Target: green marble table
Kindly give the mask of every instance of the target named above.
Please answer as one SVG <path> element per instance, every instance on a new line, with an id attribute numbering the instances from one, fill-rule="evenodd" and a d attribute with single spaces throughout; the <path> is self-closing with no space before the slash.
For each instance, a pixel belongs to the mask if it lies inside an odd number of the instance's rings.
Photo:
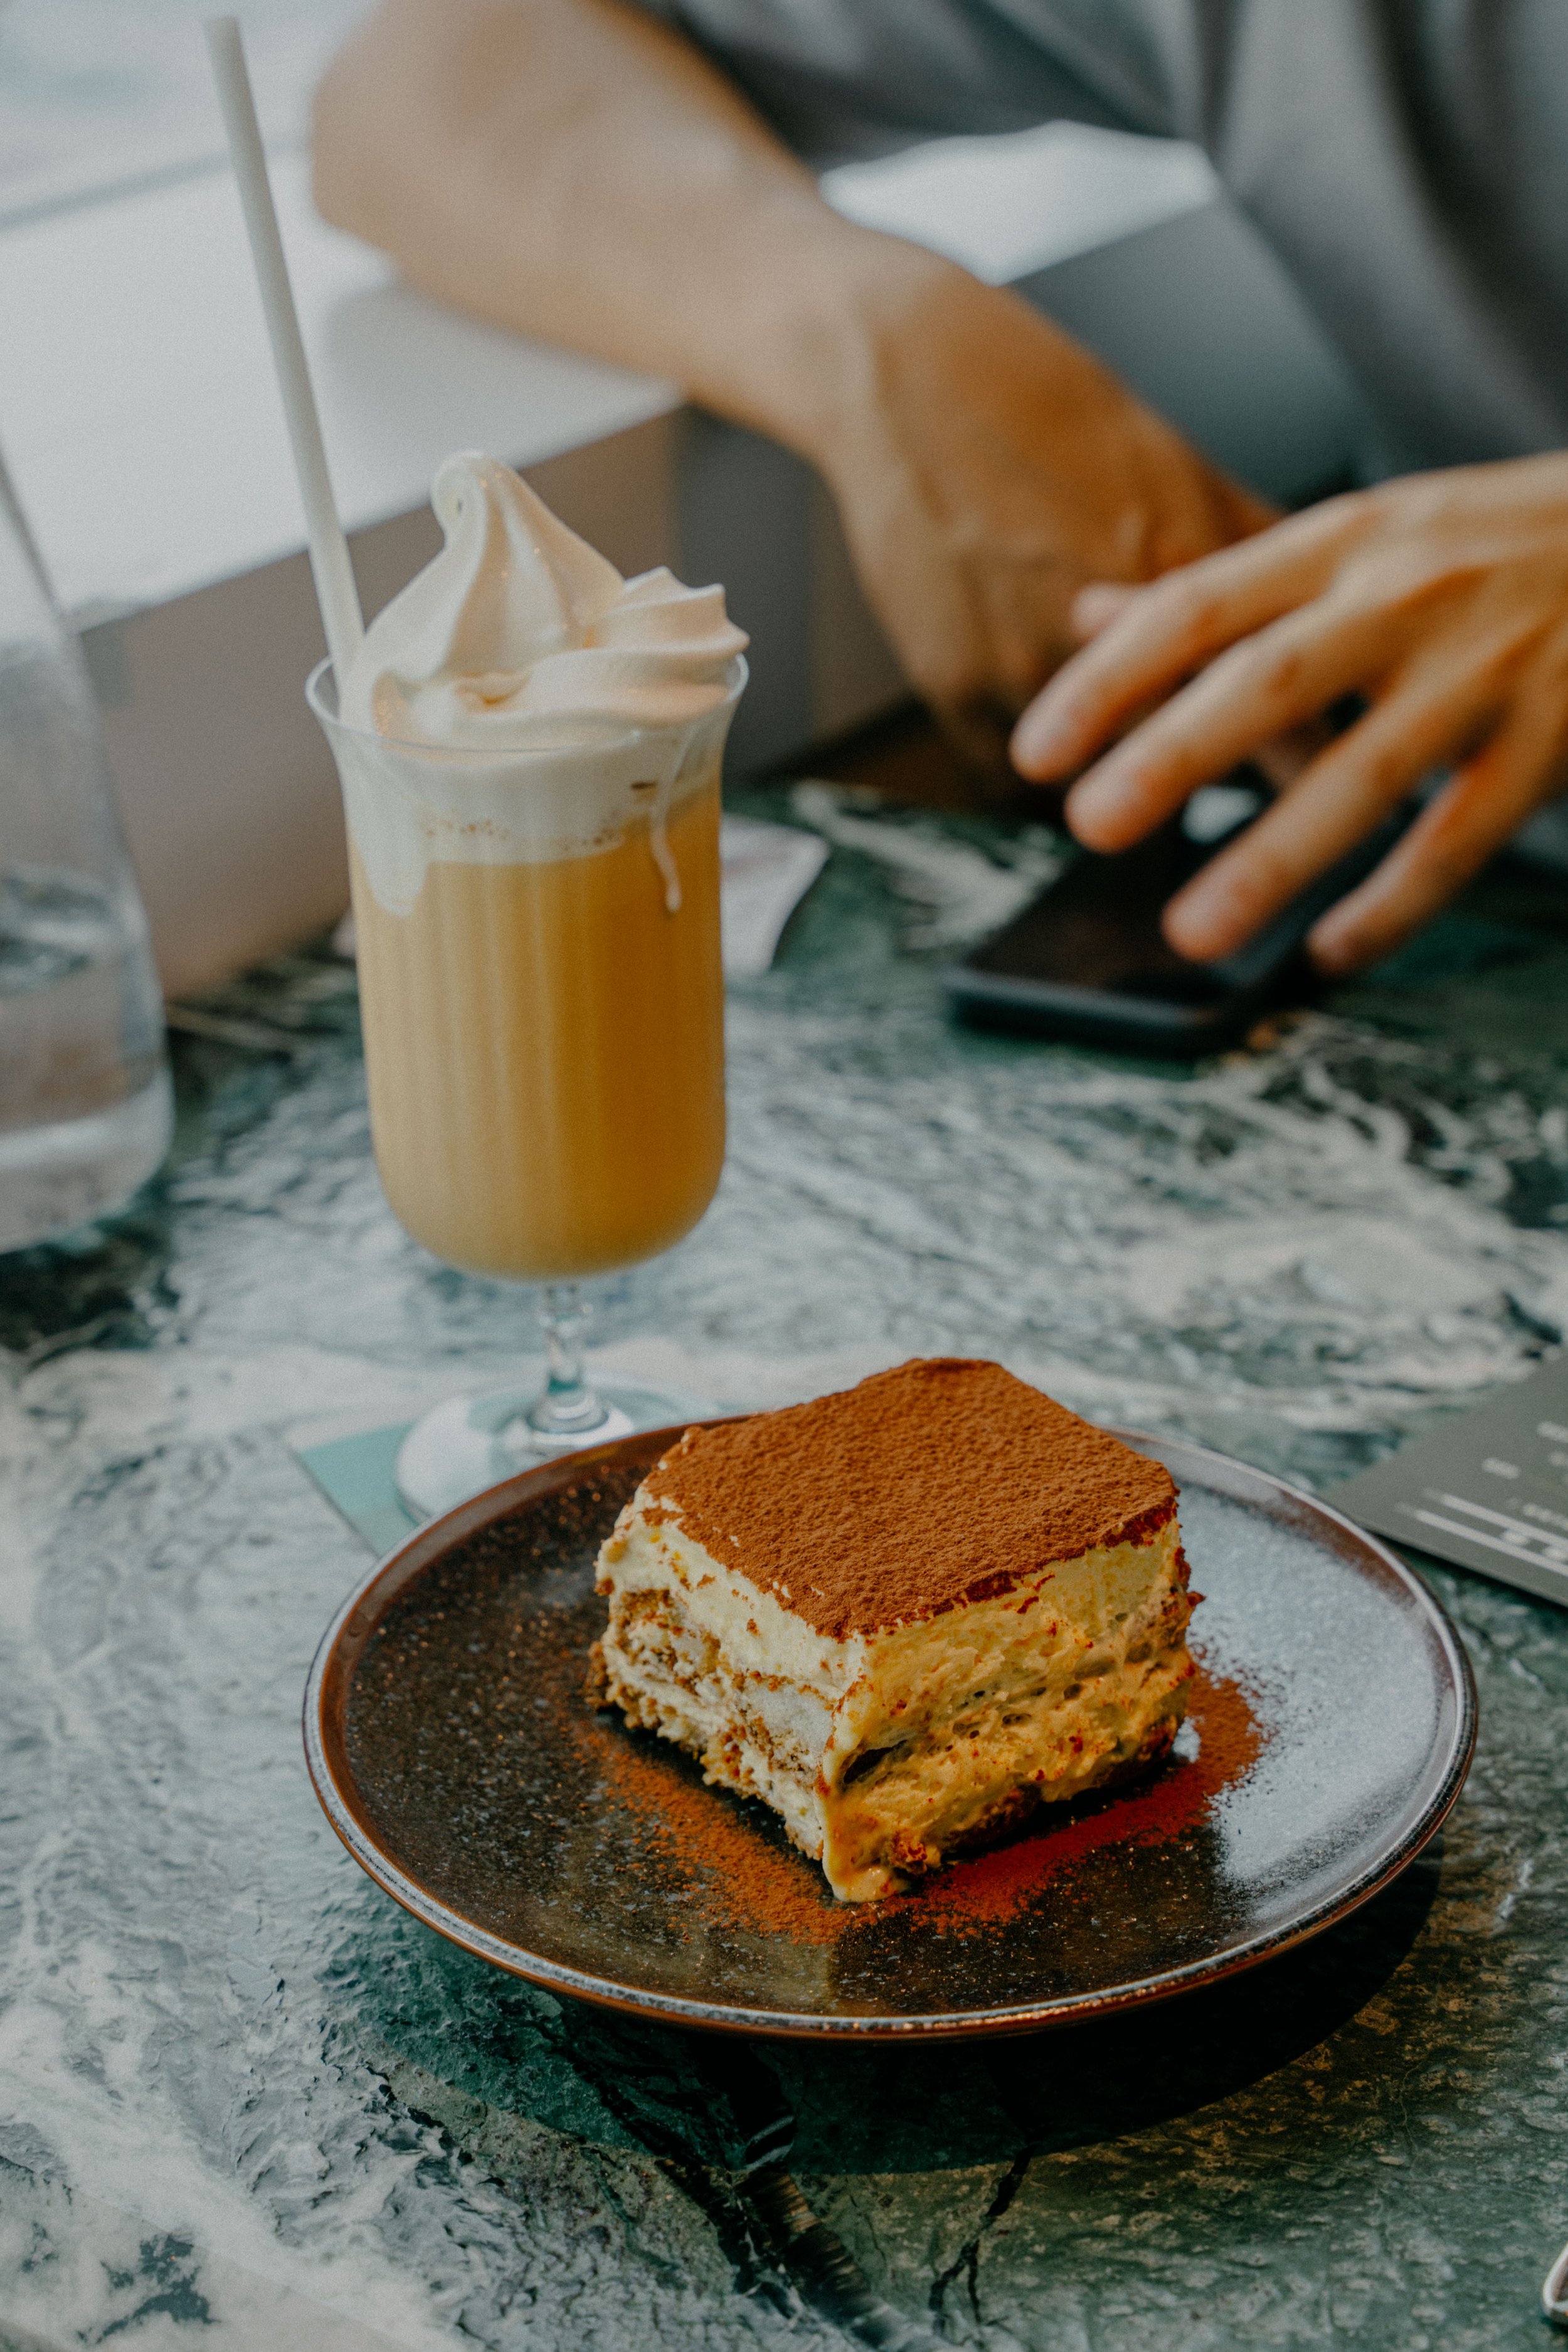
<path id="1" fill-rule="evenodd" d="M 300 1468 L 289 1438 L 397 1421 L 444 1392 L 515 1370 L 529 1349 L 527 1300 L 440 1268 L 403 1238 L 379 1195 L 369 1156 L 352 971 L 321 948 L 261 971 L 179 1017 L 179 1142 L 166 1178 L 112 1228 L 0 1264 L 0 1334 L 9 1353 L 0 1585 L 0 2345 L 261 2347 L 988 2347 L 987 2352 L 1540 2345 L 1539 2278 L 1568 2231 L 1568 1619 L 1477 1579 L 1433 1571 L 1475 1660 L 1483 1727 L 1474 1775 L 1441 1843 L 1376 1903 L 1308 1949 L 1206 1996 L 1097 2030 L 922 2055 L 708 2044 L 567 2008 L 453 1952 L 384 1900 L 335 1844 L 305 1781 L 296 1718 L 315 1639 L 367 1555 Z M 679 1250 L 605 1291 L 597 1330 L 608 1356 L 739 1400 L 777 1400 L 920 1350 L 994 1353 L 1088 1412 L 1178 1431 L 1321 1488 L 1542 1357 L 1568 1321 L 1568 886 L 1500 873 L 1389 966 L 1239 1052 L 1192 1071 L 960 1033 L 942 1015 L 933 973 L 944 954 L 1055 855 L 1043 833 L 778 789 L 744 804 L 825 827 L 837 845 L 771 973 L 731 992 L 731 1154 L 716 1207 Z"/>

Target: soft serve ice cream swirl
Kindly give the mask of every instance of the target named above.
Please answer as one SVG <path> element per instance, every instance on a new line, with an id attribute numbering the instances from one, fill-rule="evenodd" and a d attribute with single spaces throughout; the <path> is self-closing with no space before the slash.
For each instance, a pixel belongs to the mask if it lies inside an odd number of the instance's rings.
<path id="1" fill-rule="evenodd" d="M 433 503 L 446 546 L 375 618 L 342 684 L 334 743 L 351 835 L 371 891 L 388 912 L 408 912 L 431 863 L 527 864 L 590 854 L 615 842 L 634 818 L 644 823 L 672 914 L 682 896 L 665 823 L 686 790 L 712 780 L 734 698 L 744 677 L 745 634 L 727 620 L 722 588 L 688 589 L 662 567 L 630 580 L 559 520 L 515 472 L 482 454 L 462 453 L 445 460 L 435 479 Z"/>
<path id="2" fill-rule="evenodd" d="M 475 751 L 557 746 L 615 730 L 684 729 L 729 698 L 734 664 L 748 639 L 727 617 L 722 587 L 687 588 L 663 567 L 630 580 L 558 520 L 513 470 L 476 452 L 447 457 L 436 476 L 431 502 L 447 541 L 442 551 L 377 615 L 342 685 L 340 714 L 347 724 L 398 740 Z"/>

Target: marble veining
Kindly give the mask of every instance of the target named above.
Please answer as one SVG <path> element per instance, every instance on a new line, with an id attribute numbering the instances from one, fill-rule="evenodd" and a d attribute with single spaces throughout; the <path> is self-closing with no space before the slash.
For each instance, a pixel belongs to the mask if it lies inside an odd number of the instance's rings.
<path id="1" fill-rule="evenodd" d="M 305 1782 L 296 1717 L 309 1655 L 363 1554 L 298 1468 L 283 1433 L 315 1416 L 377 1421 L 516 1366 L 530 1347 L 525 1297 L 438 1268 L 395 1228 L 370 1167 L 352 971 L 321 950 L 260 971 L 183 1016 L 180 1139 L 168 1177 L 110 1230 L 0 1263 L 0 1337 L 7 1349 L 0 1625 L 0 2344 L 261 2347 L 930 2347 L 1116 2352 L 1331 2343 L 1468 2348 L 1539 2343 L 1538 2280 L 1568 2229 L 1567 1622 L 1560 1612 L 1457 1572 L 1434 1575 L 1476 1664 L 1483 1725 L 1476 1769 L 1441 1848 L 1342 1929 L 1247 1979 L 1111 2028 L 947 2053 L 820 2053 L 709 2044 L 567 2009 L 451 1951 L 383 1899 L 335 1845 Z M 1522 875 L 1496 877 L 1384 970 L 1238 1053 L 1187 1071 L 961 1034 L 940 1013 L 934 969 L 986 898 L 973 859 L 1016 873 L 1018 842 L 974 820 L 899 822 L 843 799 L 809 802 L 836 846 L 772 973 L 731 992 L 730 1164 L 714 1211 L 670 1257 L 605 1288 L 598 1331 L 606 1352 L 742 1401 L 778 1399 L 921 1349 L 994 1353 L 1089 1412 L 1189 1433 L 1303 1482 L 1324 1486 L 1559 1344 L 1568 1311 L 1568 899 Z M 803 818 L 784 794 L 752 793 L 748 812 Z"/>

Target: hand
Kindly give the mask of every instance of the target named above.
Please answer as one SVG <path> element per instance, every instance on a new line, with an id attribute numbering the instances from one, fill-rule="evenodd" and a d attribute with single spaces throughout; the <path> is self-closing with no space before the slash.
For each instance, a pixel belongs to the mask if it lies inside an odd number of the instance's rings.
<path id="1" fill-rule="evenodd" d="M 1013 294 L 985 286 L 960 268 L 884 237 L 863 242 L 853 260 L 859 278 L 841 305 L 856 320 L 853 364 L 834 370 L 838 386 L 820 445 L 809 449 L 834 488 L 860 578 L 912 683 L 969 749 L 994 758 L 1004 727 L 1079 641 L 1069 623 L 1074 595 L 1090 581 L 1143 582 L 1265 526 L 1273 511 L 1215 469 L 1089 355 Z"/>
<path id="2" fill-rule="evenodd" d="M 1226 955 L 1373 829 L 1435 769 L 1454 771 L 1374 873 L 1320 919 L 1307 943 L 1320 969 L 1342 973 L 1387 952 L 1443 904 L 1568 778 L 1568 457 L 1557 455 L 1406 478 L 1330 501 L 1130 596 L 1087 590 L 1076 617 L 1088 644 L 1031 705 L 1014 733 L 1015 764 L 1036 781 L 1064 780 L 1112 741 L 1068 797 L 1068 822 L 1089 847 L 1112 852 L 1131 845 L 1181 806 L 1196 787 L 1312 722 L 1348 692 L 1365 698 L 1366 712 L 1301 766 L 1269 810 L 1170 902 L 1163 928 L 1179 953 L 1205 961 Z"/>

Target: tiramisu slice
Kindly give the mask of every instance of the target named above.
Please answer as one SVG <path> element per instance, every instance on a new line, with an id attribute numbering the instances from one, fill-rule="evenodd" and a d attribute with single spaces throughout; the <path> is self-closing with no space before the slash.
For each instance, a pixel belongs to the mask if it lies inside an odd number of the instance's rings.
<path id="1" fill-rule="evenodd" d="M 1167 1472 L 992 1363 L 918 1360 L 813 1403 L 689 1431 L 645 1479 L 599 1553 L 598 1590 L 609 1598 L 609 1623 L 595 1655 L 604 1700 L 698 1756 L 707 1779 L 768 1802 L 842 1899 L 865 1900 L 906 1885 L 1008 1829 L 1039 1801 L 1068 1799 L 1163 1753 L 1184 1710 L 1189 1607 L 1173 1483 Z"/>

